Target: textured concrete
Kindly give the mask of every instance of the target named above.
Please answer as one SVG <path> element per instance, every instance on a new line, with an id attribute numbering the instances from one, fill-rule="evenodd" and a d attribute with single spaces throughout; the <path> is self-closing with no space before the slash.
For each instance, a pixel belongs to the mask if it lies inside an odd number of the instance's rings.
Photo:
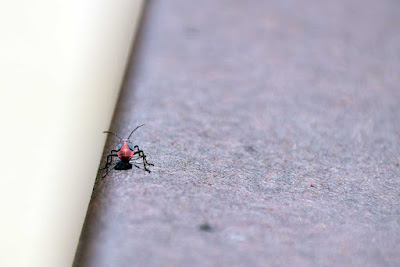
<path id="1" fill-rule="evenodd" d="M 134 142 L 144 149 L 155 166 L 151 175 L 139 170 L 115 171 L 96 183 L 76 258 L 75 266 L 330 266 L 400 266 L 400 258 L 400 3 L 396 1 L 281 1 L 185 0 L 163 1 L 151 1 L 137 47 L 135 60 L 121 94 L 111 129 L 125 136 L 138 124 L 147 124 L 134 134 Z M 117 139 L 110 137 L 105 148 L 105 153 L 116 145 Z"/>

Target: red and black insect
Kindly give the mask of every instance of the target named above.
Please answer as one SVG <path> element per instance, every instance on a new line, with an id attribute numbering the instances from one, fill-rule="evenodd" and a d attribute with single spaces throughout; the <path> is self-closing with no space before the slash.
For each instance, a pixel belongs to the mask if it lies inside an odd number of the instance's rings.
<path id="1" fill-rule="evenodd" d="M 102 176 L 105 177 L 109 172 L 109 171 L 113 169 L 118 170 L 125 170 L 130 169 L 134 166 L 140 169 L 140 167 L 136 164 L 142 164 L 135 161 L 142 158 L 142 162 L 144 170 L 150 173 L 151 172 L 148 168 L 148 166 L 154 166 L 154 164 L 147 162 L 145 153 L 136 145 L 134 147 L 130 139 L 131 135 L 140 127 L 144 126 L 144 124 L 141 125 L 136 127 L 130 134 L 127 139 L 120 138 L 116 133 L 109 131 L 105 131 L 102 133 L 110 133 L 114 135 L 120 139 L 118 146 L 108 154 L 105 166 L 99 170 L 105 170 L 105 174 Z M 119 159 L 115 164 L 114 158 L 118 157 Z"/>

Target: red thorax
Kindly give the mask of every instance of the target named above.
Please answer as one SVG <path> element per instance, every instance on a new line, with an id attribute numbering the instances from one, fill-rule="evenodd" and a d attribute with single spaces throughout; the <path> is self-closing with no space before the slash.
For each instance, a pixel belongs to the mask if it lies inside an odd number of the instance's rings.
<path id="1" fill-rule="evenodd" d="M 129 162 L 133 156 L 134 155 L 134 151 L 130 149 L 126 141 L 124 140 L 121 148 L 117 153 L 117 154 L 121 161 L 125 163 L 129 163 Z"/>

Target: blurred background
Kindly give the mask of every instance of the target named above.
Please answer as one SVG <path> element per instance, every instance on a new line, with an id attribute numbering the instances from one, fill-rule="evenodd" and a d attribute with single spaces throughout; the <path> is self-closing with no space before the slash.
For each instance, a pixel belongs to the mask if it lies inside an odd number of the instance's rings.
<path id="1" fill-rule="evenodd" d="M 130 266 L 398 266 L 400 262 L 400 92 L 399 88 L 400 40 L 399 2 L 389 0 L 377 1 L 209 0 L 194 2 L 182 0 L 160 1 L 59 1 L 47 1 L 0 3 L 0 83 L 1 149 L 0 201 L 1 209 L 1 248 L 6 256 L 0 259 L 0 266 L 61 266 Z M 106 137 L 101 131 L 109 129 L 124 137 L 141 123 L 147 123 L 133 135 L 132 142 L 143 150 L 154 165 L 151 175 L 137 169 L 112 172 L 104 178 L 95 180 L 99 163 L 104 164 L 105 156 L 119 141 L 113 136 Z"/>

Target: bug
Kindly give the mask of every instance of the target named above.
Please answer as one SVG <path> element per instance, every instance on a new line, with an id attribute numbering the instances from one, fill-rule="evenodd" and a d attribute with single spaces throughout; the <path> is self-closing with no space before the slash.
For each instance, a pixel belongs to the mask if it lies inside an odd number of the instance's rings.
<path id="1" fill-rule="evenodd" d="M 143 151 L 136 144 L 134 147 L 130 139 L 130 138 L 135 131 L 146 124 L 141 125 L 136 127 L 125 140 L 115 133 L 110 131 L 105 131 L 102 133 L 112 134 L 119 138 L 119 143 L 115 149 L 111 150 L 111 152 L 107 155 L 106 162 L 104 167 L 99 169 L 99 171 L 105 170 L 105 174 L 103 175 L 103 179 L 112 169 L 119 170 L 125 170 L 130 169 L 134 166 L 140 168 L 137 164 L 136 160 L 142 159 L 142 162 L 144 170 L 150 173 L 151 172 L 148 168 L 148 166 L 154 166 L 154 164 L 147 162 L 146 157 Z M 120 158 L 112 168 L 109 167 L 113 165 L 115 158 Z"/>

